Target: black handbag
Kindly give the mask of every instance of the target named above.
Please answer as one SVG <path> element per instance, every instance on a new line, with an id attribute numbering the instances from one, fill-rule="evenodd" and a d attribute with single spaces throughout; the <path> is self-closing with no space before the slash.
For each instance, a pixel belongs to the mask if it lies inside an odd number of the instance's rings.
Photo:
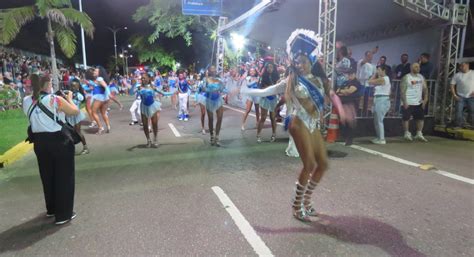
<path id="1" fill-rule="evenodd" d="M 34 143 L 34 133 L 32 131 L 31 125 L 29 125 L 27 131 L 27 139 L 26 137 L 25 142 Z M 28 120 L 30 120 L 32 114 L 34 109 L 35 109 L 37 105 L 35 104 L 31 107 L 30 108 L 28 116 Z"/>
<path id="2" fill-rule="evenodd" d="M 74 144 L 77 144 L 82 141 L 80 136 L 74 128 L 73 126 L 66 122 L 61 121 L 56 115 L 56 119 L 54 118 L 54 114 L 48 109 L 39 101 L 38 101 L 37 105 L 43 112 L 62 127 L 61 131 L 67 140 L 68 140 Z"/>

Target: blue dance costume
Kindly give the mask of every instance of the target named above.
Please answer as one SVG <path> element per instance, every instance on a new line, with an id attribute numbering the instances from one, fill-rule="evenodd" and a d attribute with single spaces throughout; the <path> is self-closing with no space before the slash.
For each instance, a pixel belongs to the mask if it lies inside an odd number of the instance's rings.
<path id="1" fill-rule="evenodd" d="M 205 85 L 206 99 L 206 109 L 211 112 L 213 112 L 217 110 L 221 107 L 222 107 L 224 102 L 222 98 L 222 93 L 226 93 L 227 91 L 224 85 L 221 80 L 217 78 L 213 78 L 213 79 L 218 81 L 216 82 Z"/>
<path id="2" fill-rule="evenodd" d="M 67 115 L 66 117 L 66 121 L 71 125 L 74 126 L 77 124 L 78 124 L 86 118 L 85 114 L 80 110 L 80 105 L 83 100 L 84 102 L 84 96 L 79 92 L 73 92 L 73 102 L 79 110 L 79 114 L 71 116 Z"/>
<path id="3" fill-rule="evenodd" d="M 170 96 L 174 94 L 169 92 L 164 92 L 155 88 L 154 88 L 149 85 L 145 85 L 137 94 L 141 99 L 140 108 L 141 114 L 145 115 L 148 118 L 152 117 L 157 111 L 161 111 L 161 102 L 155 97 L 156 93 L 157 93 L 161 94 L 165 96 Z"/>

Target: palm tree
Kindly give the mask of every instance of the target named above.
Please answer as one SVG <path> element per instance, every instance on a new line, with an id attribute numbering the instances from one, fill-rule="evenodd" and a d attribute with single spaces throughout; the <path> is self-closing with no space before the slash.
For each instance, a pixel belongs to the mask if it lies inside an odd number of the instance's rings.
<path id="1" fill-rule="evenodd" d="M 94 28 L 91 19 L 88 15 L 73 8 L 70 0 L 37 0 L 34 5 L 22 7 L 0 10 L 0 44 L 6 45 L 13 41 L 20 31 L 23 26 L 36 18 L 39 18 L 47 21 L 47 30 L 46 37 L 50 46 L 52 71 L 53 77 L 53 86 L 57 91 L 59 82 L 59 75 L 56 62 L 55 45 L 54 39 L 56 39 L 62 51 L 66 57 L 71 58 L 76 51 L 77 38 L 73 30 L 73 24 L 81 25 L 88 36 L 93 37 Z"/>

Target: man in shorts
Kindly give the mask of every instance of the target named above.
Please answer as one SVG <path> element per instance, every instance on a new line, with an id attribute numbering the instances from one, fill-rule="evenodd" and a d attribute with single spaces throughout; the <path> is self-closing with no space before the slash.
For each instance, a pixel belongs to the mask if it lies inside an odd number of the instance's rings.
<path id="1" fill-rule="evenodd" d="M 411 72 L 403 77 L 401 84 L 401 98 L 403 106 L 402 109 L 402 117 L 404 133 L 404 138 L 408 141 L 413 141 L 412 135 L 409 131 L 409 121 L 412 116 L 416 122 L 416 134 L 414 139 L 426 142 L 428 141 L 424 137 L 422 132 L 424 124 L 424 110 L 428 102 L 428 90 L 425 79 L 420 73 L 420 65 L 414 62 L 411 66 Z"/>

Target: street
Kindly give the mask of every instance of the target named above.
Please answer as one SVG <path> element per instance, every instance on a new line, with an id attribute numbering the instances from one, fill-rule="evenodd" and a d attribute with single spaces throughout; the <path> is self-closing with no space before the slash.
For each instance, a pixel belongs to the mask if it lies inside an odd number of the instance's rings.
<path id="1" fill-rule="evenodd" d="M 371 138 L 355 139 L 355 148 L 335 144 L 329 145 L 328 149 L 349 153 L 346 158 L 331 158 L 329 169 L 313 194 L 314 206 L 322 214 L 311 223 L 305 224 L 292 217 L 291 199 L 294 193 L 294 183 L 302 166 L 300 159 L 287 157 L 284 151 L 288 143 L 288 135 L 280 125 L 277 129 L 277 141 L 270 144 L 271 128 L 268 122 L 262 134 L 263 144 L 256 143 L 255 117 L 249 117 L 246 131 L 240 132 L 242 113 L 234 108 L 225 108 L 221 137 L 221 148 L 209 145 L 209 134 L 200 134 L 199 108 L 191 107 L 190 122 L 179 121 L 166 98 L 159 122 L 158 148 L 146 148 L 146 140 L 141 126 L 129 126 L 131 97 L 122 97 L 125 107 L 121 112 L 115 104 L 110 113 L 112 129 L 110 134 L 94 135 L 95 131 L 83 126 L 91 154 L 76 157 L 76 190 L 75 207 L 78 217 L 66 226 L 55 226 L 52 219 L 45 217 L 44 199 L 35 156 L 32 151 L 18 162 L 0 171 L 0 256 L 251 256 L 264 255 L 287 256 L 474 256 L 474 204 L 472 180 L 474 176 L 474 143 L 427 136 L 428 143 L 406 142 L 399 138 L 389 138 L 386 146 L 369 144 Z M 415 167 L 358 149 L 357 146 L 419 164 L 430 164 L 438 169 L 462 177 L 457 179 Z M 82 148 L 78 143 L 76 153 Z"/>

